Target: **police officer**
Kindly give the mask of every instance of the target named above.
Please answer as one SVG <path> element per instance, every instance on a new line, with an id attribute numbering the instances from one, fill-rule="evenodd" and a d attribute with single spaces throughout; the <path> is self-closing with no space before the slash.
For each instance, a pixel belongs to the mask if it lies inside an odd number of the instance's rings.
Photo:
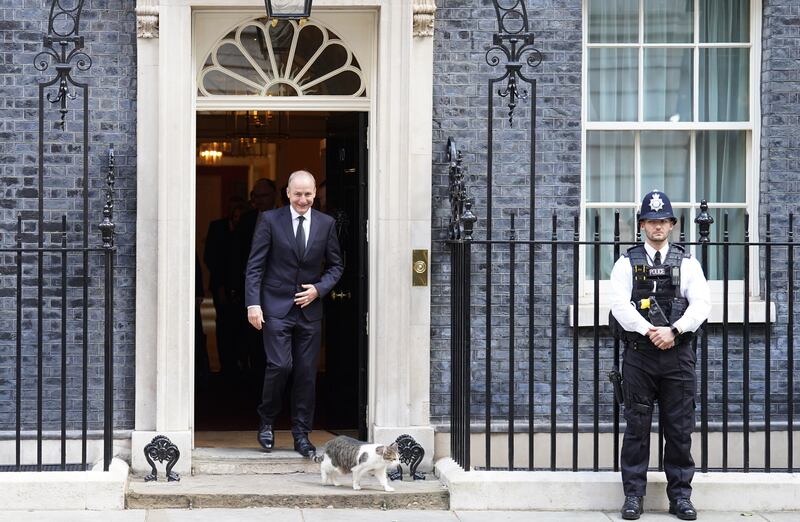
<path id="1" fill-rule="evenodd" d="M 645 236 L 645 243 L 632 247 L 618 259 L 612 270 L 611 327 L 616 336 L 624 341 L 623 374 L 624 414 L 626 425 L 621 455 L 622 476 L 625 500 L 621 513 L 623 519 L 634 520 L 642 515 L 649 458 L 651 424 L 654 401 L 658 400 L 664 431 L 665 443 L 663 464 L 667 480 L 667 494 L 670 501 L 669 512 L 684 520 L 696 520 L 697 514 L 690 500 L 694 463 L 691 454 L 691 436 L 694 425 L 694 404 L 696 388 L 695 355 L 690 344 L 693 334 L 708 317 L 710 309 L 709 287 L 699 262 L 680 245 L 668 243 L 669 236 L 676 222 L 670 201 L 664 193 L 656 190 L 646 194 L 643 200 L 638 224 Z"/>

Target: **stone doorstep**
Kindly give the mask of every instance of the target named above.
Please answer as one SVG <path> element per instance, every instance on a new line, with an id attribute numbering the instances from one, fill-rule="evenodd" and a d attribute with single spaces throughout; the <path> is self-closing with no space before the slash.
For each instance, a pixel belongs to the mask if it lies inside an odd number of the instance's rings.
<path id="1" fill-rule="evenodd" d="M 464 471 L 452 458 L 446 457 L 436 462 L 436 475 L 449 490 L 451 510 L 531 510 L 554 511 L 599 511 L 616 512 L 622 504 L 623 492 L 619 472 L 523 471 Z M 759 512 L 790 511 L 800 510 L 800 473 L 704 473 L 696 472 L 692 483 L 693 489 L 692 499 L 698 510 Z M 645 502 L 645 509 L 653 511 L 667 511 L 668 501 L 665 491 L 666 480 L 663 472 L 652 472 L 648 472 L 648 492 Z"/>
<path id="2" fill-rule="evenodd" d="M 245 448 L 196 448 L 192 453 L 192 475 L 252 475 L 298 473 L 319 473 L 319 465 L 311 460 L 302 457 L 293 450 L 278 449 L 268 452 L 259 449 Z"/>
<path id="3" fill-rule="evenodd" d="M 355 491 L 349 486 L 321 485 L 318 473 L 266 474 L 257 476 L 249 475 L 199 475 L 182 477 L 179 482 L 165 482 L 162 474 L 157 482 L 145 483 L 142 477 L 131 477 L 126 497 L 126 509 L 206 508 L 263 507 L 393 509 L 416 509 L 449 510 L 449 493 L 434 477 L 424 481 L 395 481 L 390 483 L 397 491 L 385 492 L 374 477 L 366 477 L 362 482 L 362 491 Z"/>

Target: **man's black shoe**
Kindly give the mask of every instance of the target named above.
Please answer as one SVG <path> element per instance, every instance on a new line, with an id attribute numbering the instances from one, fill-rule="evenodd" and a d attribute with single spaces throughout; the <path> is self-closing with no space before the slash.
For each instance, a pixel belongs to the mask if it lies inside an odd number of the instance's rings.
<path id="1" fill-rule="evenodd" d="M 316 454 L 316 448 L 309 440 L 306 436 L 302 436 L 294 439 L 294 449 L 304 457 L 309 458 Z"/>
<path id="2" fill-rule="evenodd" d="M 670 500 L 669 513 L 675 515 L 682 520 L 697 520 L 697 513 L 689 498 L 678 498 L 671 502 Z"/>
<path id="3" fill-rule="evenodd" d="M 274 445 L 274 435 L 273 430 L 271 425 L 263 425 L 260 429 L 257 436 L 258 441 L 263 448 L 268 451 L 272 450 Z"/>
<path id="4" fill-rule="evenodd" d="M 643 512 L 643 497 L 635 496 L 626 496 L 625 501 L 621 509 L 621 515 L 624 520 L 638 520 Z"/>

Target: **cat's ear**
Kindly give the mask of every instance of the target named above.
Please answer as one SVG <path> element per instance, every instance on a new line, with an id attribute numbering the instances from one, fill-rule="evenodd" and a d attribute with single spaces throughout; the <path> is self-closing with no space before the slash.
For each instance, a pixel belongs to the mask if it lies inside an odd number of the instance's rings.
<path id="1" fill-rule="evenodd" d="M 382 445 L 381 446 L 377 446 L 375 452 L 376 450 L 376 454 L 383 456 L 386 449 L 386 447 Z"/>
<path id="2" fill-rule="evenodd" d="M 393 442 L 390 446 L 390 448 L 396 452 L 398 451 L 398 446 L 397 442 Z"/>

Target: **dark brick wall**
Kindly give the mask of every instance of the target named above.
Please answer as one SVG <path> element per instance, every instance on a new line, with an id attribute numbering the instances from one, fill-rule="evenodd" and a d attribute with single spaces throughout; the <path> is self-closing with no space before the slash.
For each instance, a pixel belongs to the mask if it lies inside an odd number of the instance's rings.
<path id="1" fill-rule="evenodd" d="M 38 196 L 44 190 L 45 244 L 60 244 L 56 223 L 66 214 L 68 222 L 68 244 L 79 247 L 83 238 L 82 163 L 83 149 L 84 93 L 77 89 L 78 98 L 69 101 L 65 129 L 57 128 L 58 108 L 45 100 L 44 188 L 38 186 L 38 84 L 55 78 L 53 63 L 43 72 L 34 68 L 34 57 L 44 49 L 42 37 L 46 33 L 50 2 L 42 0 L 0 0 L 0 217 L 0 247 L 14 246 L 17 217 L 23 216 L 25 246 L 35 246 L 38 235 Z M 97 224 L 101 221 L 105 182 L 107 146 L 113 143 L 116 149 L 115 219 L 118 251 L 116 258 L 114 324 L 115 428 L 132 428 L 134 415 L 134 351 L 136 158 L 136 48 L 134 0 L 87 0 L 80 19 L 80 34 L 84 36 L 92 65 L 88 72 L 73 70 L 74 80 L 89 84 L 89 146 L 90 206 L 88 214 L 90 246 L 101 245 Z M 61 259 L 47 254 L 44 258 L 43 299 L 43 416 L 46 430 L 60 426 L 61 336 Z M 13 254 L 0 255 L 0 430 L 14 429 L 16 419 L 16 271 Z M 67 367 L 67 403 L 69 428 L 79 428 L 82 356 L 82 263 L 80 254 L 68 256 Z M 37 260 L 35 255 L 24 257 L 22 418 L 24 430 L 34 428 L 37 410 Z M 93 253 L 89 263 L 89 374 L 90 428 L 101 426 L 103 377 L 102 354 L 103 332 L 102 302 L 104 286 L 101 258 Z"/>
<path id="2" fill-rule="evenodd" d="M 448 136 L 452 136 L 463 151 L 469 186 L 476 201 L 474 211 L 478 218 L 476 238 L 486 238 L 487 132 L 488 81 L 505 73 L 504 60 L 496 67 L 489 67 L 485 56 L 497 27 L 494 9 L 477 0 L 447 0 L 437 3 L 434 49 L 433 148 L 434 153 L 432 304 L 432 415 L 434 423 L 444 421 L 449 411 L 449 339 L 450 335 L 448 250 L 440 241 L 445 238 L 448 219 L 446 145 Z M 548 238 L 552 213 L 571 230 L 572 216 L 580 201 L 581 57 L 581 0 L 528 1 L 528 13 L 543 62 L 537 68 L 523 68 L 525 73 L 536 80 L 536 238 Z M 509 238 L 510 212 L 514 212 L 518 238 L 530 238 L 530 100 L 519 102 L 512 127 L 508 120 L 507 99 L 495 95 L 493 163 L 493 239 Z M 485 291 L 487 263 L 492 273 L 493 374 L 492 389 L 495 415 L 507 414 L 509 360 L 508 339 L 509 259 L 508 248 L 495 248 L 489 264 L 484 247 L 476 246 L 473 261 L 473 281 L 476 297 L 472 311 L 475 326 L 472 331 L 474 351 L 472 370 L 476 392 L 473 408 L 483 411 L 486 322 Z M 516 308 L 515 381 L 517 414 L 524 414 L 528 384 L 528 250 L 517 251 L 518 275 L 514 291 Z M 549 373 L 549 292 L 550 256 L 543 251 L 535 254 L 536 296 L 534 332 L 542 344 L 535 352 L 534 379 L 537 395 Z M 550 398 L 536 401 L 536 412 L 545 412 Z M 568 328 L 561 327 L 558 335 L 566 340 L 571 335 Z M 569 297 L 570 288 L 562 284 L 560 292 Z M 523 83 L 519 86 L 532 94 L 531 86 Z M 506 84 L 497 83 L 494 92 Z"/>
<path id="3" fill-rule="evenodd" d="M 487 81 L 504 74 L 503 62 L 496 68 L 489 67 L 484 56 L 496 27 L 494 11 L 479 0 L 442 0 L 438 5 L 434 44 L 434 137 L 431 398 L 433 424 L 447 424 L 450 407 L 450 302 L 449 251 L 443 243 L 448 219 L 446 145 L 448 136 L 453 136 L 464 153 L 468 184 L 475 199 L 476 239 L 486 238 Z M 538 48 L 545 58 L 539 68 L 526 69 L 537 82 L 535 239 L 549 239 L 552 214 L 558 218 L 557 238 L 570 240 L 580 195 L 581 43 L 581 0 L 528 0 L 527 6 Z M 758 223 L 762 241 L 766 236 L 766 215 L 770 212 L 773 241 L 786 239 L 788 212 L 798 212 L 800 138 L 798 127 L 800 100 L 796 93 L 800 67 L 800 14 L 794 1 L 763 2 L 761 167 Z M 485 406 L 486 272 L 488 264 L 492 277 L 492 415 L 501 423 L 508 413 L 509 355 L 509 248 L 496 246 L 489 262 L 484 246 L 474 245 L 472 272 L 472 410 L 475 418 L 482 418 Z M 516 251 L 514 376 L 515 414 L 525 419 L 527 412 L 529 377 L 533 375 L 534 412 L 537 423 L 549 424 L 551 345 L 551 252 L 539 246 L 534 253 L 534 371 L 529 371 L 528 341 L 529 265 L 527 246 Z M 515 212 L 518 238 L 529 238 L 529 101 L 520 102 L 513 128 L 508 125 L 505 99 L 495 96 L 493 165 L 493 239 L 508 239 L 509 213 Z M 557 422 L 572 423 L 573 330 L 568 326 L 568 307 L 572 302 L 572 253 L 563 247 L 558 251 L 555 307 L 557 350 Z M 784 421 L 787 408 L 787 331 L 788 327 L 786 247 L 775 247 L 772 253 L 773 269 L 770 301 L 777 303 L 777 323 L 771 328 L 770 371 L 773 420 Z M 763 421 L 766 384 L 766 355 L 763 324 L 750 327 L 750 412 L 752 421 Z M 593 329 L 579 329 L 578 408 L 581 422 L 592 423 L 595 378 Z M 740 421 L 743 396 L 743 338 L 741 324 L 730 328 L 728 389 L 732 422 Z M 709 328 L 709 412 L 711 422 L 720 420 L 723 389 L 721 327 Z M 600 421 L 611 420 L 611 389 L 604 377 L 613 364 L 613 346 L 605 329 L 599 331 Z M 765 249 L 761 248 L 761 290 L 764 298 Z M 800 396 L 795 372 L 795 397 Z"/>

